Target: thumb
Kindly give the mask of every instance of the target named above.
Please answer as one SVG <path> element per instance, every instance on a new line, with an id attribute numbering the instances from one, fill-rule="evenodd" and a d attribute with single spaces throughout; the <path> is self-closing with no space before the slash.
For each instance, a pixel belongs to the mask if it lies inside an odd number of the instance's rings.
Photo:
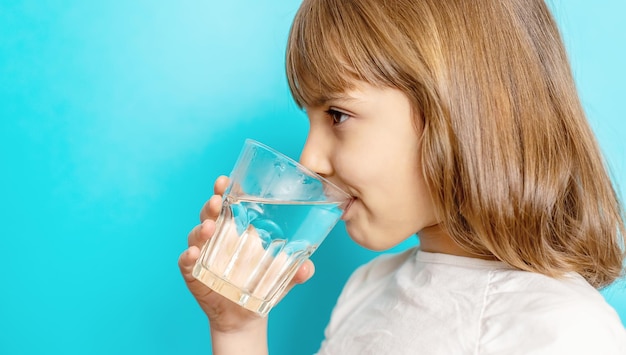
<path id="1" fill-rule="evenodd" d="M 292 283 L 297 284 L 301 284 L 306 282 L 307 281 L 314 275 L 315 271 L 315 267 L 313 263 L 310 259 L 306 259 L 300 267 L 294 276 L 292 280 Z"/>

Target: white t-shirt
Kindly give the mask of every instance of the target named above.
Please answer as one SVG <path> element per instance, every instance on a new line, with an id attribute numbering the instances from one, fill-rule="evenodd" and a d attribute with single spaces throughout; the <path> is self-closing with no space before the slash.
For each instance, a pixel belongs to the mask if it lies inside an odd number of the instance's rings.
<path id="1" fill-rule="evenodd" d="M 577 274 L 571 274 L 562 279 L 554 279 L 540 274 L 516 270 L 501 262 L 425 252 L 413 248 L 399 254 L 380 256 L 356 270 L 347 283 L 332 314 L 319 355 L 416 354 L 473 354 L 477 355 L 506 354 L 561 354 L 626 355 L 626 332 L 615 310 L 608 305 L 600 293 Z"/>

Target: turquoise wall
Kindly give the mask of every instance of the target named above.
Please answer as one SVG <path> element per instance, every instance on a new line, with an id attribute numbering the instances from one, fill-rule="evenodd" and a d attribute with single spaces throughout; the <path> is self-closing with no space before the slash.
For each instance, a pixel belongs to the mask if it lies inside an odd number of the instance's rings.
<path id="1" fill-rule="evenodd" d="M 0 2 L 0 320 L 0 354 L 192 354 L 211 353 L 207 322 L 178 275 L 177 257 L 186 246 L 186 234 L 197 222 L 198 209 L 211 194 L 214 176 L 228 173 L 244 139 L 251 136 L 297 158 L 307 132 L 306 116 L 291 101 L 283 69 L 283 53 L 289 26 L 299 0 L 209 2 L 205 1 L 6 1 Z M 625 89 L 626 23 L 621 19 L 626 7 L 622 0 L 595 1 L 552 1 L 566 39 L 583 101 L 621 191 L 626 196 Z M 317 275 L 305 285 L 297 288 L 271 313 L 270 345 L 274 354 L 309 354 L 316 350 L 336 296 L 352 269 L 375 255 L 354 245 L 339 225 L 315 255 Z M 617 284 L 603 293 L 626 323 L 626 286 Z"/>

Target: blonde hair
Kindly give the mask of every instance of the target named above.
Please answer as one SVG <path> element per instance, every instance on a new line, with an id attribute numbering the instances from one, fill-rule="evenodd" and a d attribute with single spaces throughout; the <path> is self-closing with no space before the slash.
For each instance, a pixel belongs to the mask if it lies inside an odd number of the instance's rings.
<path id="1" fill-rule="evenodd" d="M 609 284 L 621 275 L 624 255 L 621 243 L 625 230 L 623 213 L 600 152 L 579 100 L 565 50 L 556 24 L 543 0 L 385 0 L 304 0 L 291 28 L 286 57 L 287 75 L 293 96 L 300 106 L 318 106 L 334 94 L 350 89 L 356 81 L 400 89 L 408 96 L 423 125 L 421 158 L 425 177 L 442 225 L 459 245 L 471 253 L 494 257 L 520 269 L 557 277 L 572 271 L 577 272 L 598 289 Z"/>

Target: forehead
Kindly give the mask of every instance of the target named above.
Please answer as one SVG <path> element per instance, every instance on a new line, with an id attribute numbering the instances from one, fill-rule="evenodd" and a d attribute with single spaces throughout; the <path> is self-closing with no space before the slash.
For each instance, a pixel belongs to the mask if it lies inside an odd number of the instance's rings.
<path id="1" fill-rule="evenodd" d="M 304 108 L 316 108 L 337 105 L 349 105 L 351 106 L 365 103 L 374 100 L 376 89 L 380 89 L 382 88 L 362 81 L 351 81 L 346 89 L 342 91 L 329 92 L 321 94 L 316 101 L 303 105 Z"/>
<path id="2" fill-rule="evenodd" d="M 358 90 L 352 89 L 346 89 L 345 91 L 339 92 L 328 93 L 319 97 L 317 104 L 322 106 L 331 104 L 344 103 L 348 104 L 357 103 L 363 100 L 363 93 Z"/>

